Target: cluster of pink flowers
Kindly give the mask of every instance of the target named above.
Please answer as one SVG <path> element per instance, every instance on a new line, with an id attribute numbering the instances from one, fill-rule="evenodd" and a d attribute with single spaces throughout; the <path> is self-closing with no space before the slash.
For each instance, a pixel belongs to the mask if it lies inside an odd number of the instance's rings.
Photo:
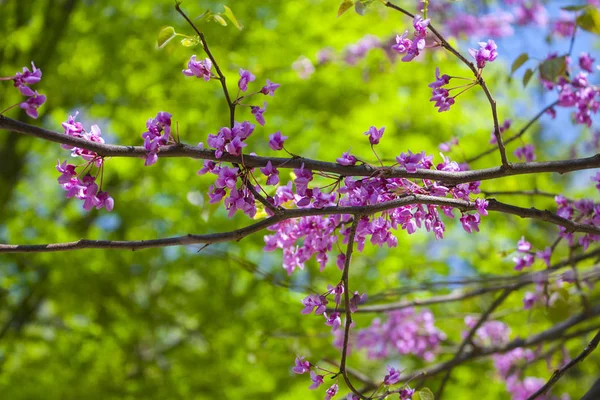
<path id="1" fill-rule="evenodd" d="M 480 193 L 479 182 L 474 182 L 447 187 L 437 182 L 425 179 L 420 186 L 410 179 L 398 178 L 371 177 L 359 179 L 352 177 L 345 178 L 336 189 L 327 194 L 317 187 L 310 188 L 309 184 L 313 179 L 312 173 L 304 168 L 294 169 L 295 179 L 284 186 L 278 187 L 273 199 L 274 205 L 292 204 L 300 208 L 323 208 L 329 206 L 361 206 L 379 204 L 394 200 L 407 193 L 424 194 L 442 197 L 450 196 L 457 199 L 469 200 L 472 195 Z M 270 251 L 280 248 L 283 252 L 283 266 L 290 275 L 297 268 L 303 269 L 306 261 L 315 256 L 322 269 L 327 265 L 328 254 L 341 237 L 345 243 L 350 232 L 349 224 L 353 220 L 351 215 L 330 215 L 305 217 L 283 221 L 268 228 L 275 234 L 265 236 L 265 251 Z M 421 227 L 432 232 L 438 240 L 443 238 L 445 226 L 438 211 L 450 218 L 454 218 L 452 207 L 414 204 L 383 212 L 380 216 L 363 216 L 358 222 L 355 240 L 359 251 L 363 250 L 367 237 L 373 245 L 395 247 L 397 242 L 392 230 L 402 229 L 411 234 Z M 413 173 L 420 169 L 435 169 L 443 171 L 461 171 L 463 167 L 445 157 L 436 167 L 432 162 L 433 158 L 424 152 L 416 153 L 409 151 L 395 158 L 398 165 L 405 168 L 407 172 Z M 476 212 L 462 214 L 460 222 L 467 233 L 479 232 L 480 216 L 487 216 L 487 200 L 475 198 Z M 372 127 L 366 132 L 372 145 L 379 143 L 385 129 Z M 338 161 L 343 165 L 352 165 L 355 161 L 355 157 L 346 152 Z M 292 182 L 296 188 L 294 193 Z"/>
<path id="2" fill-rule="evenodd" d="M 46 96 L 31 89 L 29 86 L 41 82 L 42 73 L 41 69 L 36 68 L 32 61 L 32 70 L 30 71 L 27 67 L 23 67 L 22 72 L 18 72 L 13 76 L 0 78 L 0 80 L 13 80 L 14 84 L 24 96 L 28 97 L 27 99 L 19 104 L 20 108 L 24 110 L 27 114 L 29 116 L 34 119 L 38 117 L 38 109 L 46 100 Z"/>
<path id="3" fill-rule="evenodd" d="M 304 306 L 302 313 L 307 314 L 315 313 L 315 315 L 323 315 L 327 325 L 332 327 L 332 332 L 336 332 L 341 325 L 341 318 L 339 309 L 344 291 L 344 286 L 341 282 L 335 286 L 328 285 L 328 291 L 321 295 L 310 295 L 304 298 L 302 302 Z M 361 294 L 356 290 L 350 299 L 350 311 L 353 313 L 357 311 L 359 305 L 365 303 L 367 298 L 366 294 Z M 333 295 L 335 304 L 335 310 L 329 313 L 327 312 L 328 296 Z"/>
<path id="4" fill-rule="evenodd" d="M 149 119 L 146 123 L 147 131 L 142 134 L 142 138 L 144 139 L 144 147 L 147 152 L 145 163 L 145 166 L 149 166 L 155 164 L 158 159 L 158 153 L 161 146 L 167 145 L 172 138 L 171 135 L 171 114 L 166 112 L 159 112 L 155 118 Z"/>
<path id="5" fill-rule="evenodd" d="M 512 258 L 515 264 L 514 270 L 520 271 L 524 268 L 529 267 L 533 264 L 536 259 L 536 257 L 544 261 L 547 267 L 551 266 L 550 265 L 550 260 L 552 253 L 552 249 L 549 247 L 542 251 L 532 252 L 532 245 L 522 237 L 517 244 L 517 249 L 518 255 Z"/>
<path id="6" fill-rule="evenodd" d="M 518 347 L 505 353 L 494 354 L 492 357 L 494 367 L 499 376 L 505 381 L 507 391 L 509 392 L 513 400 L 525 400 L 539 389 L 546 381 L 540 378 L 525 376 L 520 372 L 521 368 L 535 359 L 539 350 L 537 352 L 527 349 Z M 487 321 L 480 326 L 475 333 L 474 343 L 479 346 L 499 347 L 508 345 L 510 337 L 510 329 L 505 323 L 498 321 Z M 471 329 L 476 325 L 477 320 L 469 316 L 465 318 L 465 324 Z M 563 395 L 560 400 L 568 400 L 568 396 Z M 548 400 L 555 399 L 546 396 L 541 398 Z"/>
<path id="7" fill-rule="evenodd" d="M 371 326 L 364 329 L 358 330 L 351 343 L 352 349 L 366 349 L 368 357 L 372 359 L 381 359 L 397 353 L 404 355 L 413 355 L 427 361 L 432 361 L 439 349 L 441 342 L 446 339 L 446 334 L 435 327 L 435 318 L 429 310 L 425 309 L 418 312 L 413 308 L 387 312 L 387 320 L 382 321 L 378 318 L 373 320 Z M 341 346 L 339 336 L 334 344 Z"/>
<path id="8" fill-rule="evenodd" d="M 61 174 L 57 181 L 66 192 L 66 197 L 70 198 L 74 197 L 83 201 L 83 207 L 87 212 L 94 208 L 98 209 L 105 208 L 110 212 L 114 206 L 114 200 L 107 192 L 101 191 L 101 186 L 96 183 L 97 177 L 91 175 L 90 170 L 92 166 L 96 166 L 98 170 L 98 174 L 102 172 L 104 164 L 104 158 L 95 153 L 85 149 L 67 145 L 62 145 L 63 148 L 70 150 L 73 157 L 80 157 L 86 161 L 81 168 L 79 174 L 76 170 L 79 166 L 58 161 L 56 168 Z M 78 114 L 77 112 L 74 116 L 69 116 L 68 120 L 62 123 L 66 135 L 83 139 L 98 143 L 104 143 L 104 139 L 101 136 L 101 130 L 97 125 L 93 125 L 89 132 L 84 129 L 83 125 L 75 120 Z"/>
<path id="9" fill-rule="evenodd" d="M 433 89 L 432 96 L 429 101 L 435 101 L 435 107 L 437 107 L 439 112 L 448 111 L 451 105 L 455 103 L 454 97 L 450 96 L 449 90 L 442 87 L 449 83 L 451 78 L 448 74 L 440 75 L 439 66 L 436 69 L 436 80 L 427 86 Z"/>
<path id="10" fill-rule="evenodd" d="M 600 203 L 595 203 L 591 200 L 584 199 L 576 201 L 571 201 L 558 194 L 555 198 L 557 206 L 557 214 L 562 217 L 571 220 L 576 220 L 581 223 L 596 226 L 600 226 Z M 600 242 L 600 235 L 596 235 L 589 233 L 584 234 L 580 234 L 578 242 L 586 251 L 592 242 Z M 573 246 L 575 239 L 575 234 L 572 232 L 567 232 L 566 228 L 560 226 L 560 236 L 566 239 Z M 591 179 L 597 179 L 597 176 Z"/>
<path id="11" fill-rule="evenodd" d="M 587 53 L 581 53 L 578 59 L 578 66 L 582 70 L 571 79 L 565 76 L 559 76 L 556 82 L 554 82 L 542 79 L 542 83 L 545 88 L 549 90 L 557 89 L 558 93 L 558 107 L 575 108 L 574 118 L 574 122 L 591 127 L 592 123 L 592 115 L 597 114 L 600 107 L 600 87 L 596 86 L 589 82 L 588 75 L 594 72 L 594 61 L 596 60 Z M 565 57 L 566 70 L 570 72 L 572 62 L 571 57 Z M 545 60 L 551 60 L 557 58 L 556 54 L 552 53 Z M 554 117 L 556 113 L 554 109 L 550 109 L 548 113 Z"/>
<path id="12" fill-rule="evenodd" d="M 430 22 L 430 19 L 423 19 L 420 15 L 415 15 L 413 22 L 414 31 L 414 35 L 412 40 L 408 38 L 408 29 L 401 35 L 396 35 L 396 43 L 392 47 L 393 50 L 400 54 L 405 54 L 401 61 L 407 62 L 411 61 L 420 54 L 421 51 L 425 49 L 426 43 L 427 28 Z"/>

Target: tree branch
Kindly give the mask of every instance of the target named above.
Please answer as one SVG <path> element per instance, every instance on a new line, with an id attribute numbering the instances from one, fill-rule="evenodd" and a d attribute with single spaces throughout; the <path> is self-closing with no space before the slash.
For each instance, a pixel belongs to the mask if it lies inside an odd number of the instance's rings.
<path id="1" fill-rule="evenodd" d="M 105 248 L 137 250 L 147 248 L 200 244 L 209 244 L 230 241 L 238 241 L 247 236 L 282 221 L 293 218 L 321 215 L 368 215 L 414 204 L 425 204 L 447 206 L 456 208 L 462 211 L 477 210 L 476 203 L 458 199 L 445 198 L 423 195 L 412 194 L 401 197 L 396 200 L 373 205 L 346 207 L 327 207 L 320 209 L 290 209 L 246 227 L 232 231 L 219 233 L 188 235 L 160 239 L 128 241 L 94 240 L 83 239 L 73 242 L 31 245 L 18 245 L 0 244 L 0 253 L 51 252 L 90 248 L 100 249 Z M 582 232 L 596 234 L 600 234 L 600 227 L 573 222 L 548 211 L 544 211 L 533 208 L 523 208 L 503 203 L 490 198 L 487 210 L 505 213 L 548 222 L 564 227 L 570 232 Z"/>
<path id="2" fill-rule="evenodd" d="M 528 400 L 533 400 L 544 394 L 548 392 L 553 385 L 570 369 L 574 366 L 582 361 L 597 347 L 600 342 L 600 331 L 598 331 L 592 340 L 588 344 L 584 350 L 576 357 L 560 369 L 554 371 L 550 379 L 537 391 L 533 394 L 526 399 Z"/>
<path id="3" fill-rule="evenodd" d="M 452 172 L 444 171 L 419 169 L 413 173 L 407 172 L 405 168 L 393 167 L 374 167 L 369 165 L 345 166 L 335 163 L 321 161 L 300 157 L 287 158 L 254 156 L 250 155 L 236 156 L 225 154 L 220 158 L 215 157 L 215 151 L 182 144 L 160 147 L 159 157 L 184 157 L 242 164 L 247 167 L 264 167 L 270 161 L 274 167 L 291 169 L 303 167 L 309 170 L 334 173 L 343 176 L 361 176 L 365 177 L 378 176 L 388 178 L 402 178 L 429 179 L 439 181 L 445 184 L 456 184 L 487 180 L 517 175 L 553 172 L 561 174 L 581 170 L 600 168 L 600 154 L 591 157 L 569 160 L 534 162 L 512 164 L 510 169 L 495 167 L 477 170 Z M 145 158 L 147 153 L 143 146 L 127 146 L 103 144 L 51 131 L 12 119 L 0 115 L 0 130 L 9 130 L 49 141 L 81 148 L 95 152 L 101 156 L 110 157 L 124 157 Z"/>

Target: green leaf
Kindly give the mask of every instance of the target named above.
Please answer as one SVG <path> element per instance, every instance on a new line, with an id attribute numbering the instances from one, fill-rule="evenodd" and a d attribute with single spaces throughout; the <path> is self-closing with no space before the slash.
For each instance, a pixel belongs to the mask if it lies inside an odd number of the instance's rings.
<path id="1" fill-rule="evenodd" d="M 566 288 L 560 288 L 551 295 L 554 299 L 552 303 L 547 310 L 547 315 L 550 320 L 555 323 L 558 323 L 569 317 L 572 313 L 572 307 L 569 303 L 570 294 Z"/>
<path id="2" fill-rule="evenodd" d="M 562 10 L 569 11 L 579 11 L 589 7 L 589 5 L 570 5 L 572 6 L 567 6 L 561 7 Z"/>
<path id="3" fill-rule="evenodd" d="M 417 392 L 419 395 L 420 400 L 434 400 L 435 397 L 434 394 L 429 388 L 425 387 Z M 414 395 L 413 398 L 414 400 Z"/>
<path id="4" fill-rule="evenodd" d="M 354 1 L 352 0 L 343 0 L 338 9 L 337 17 L 338 16 L 339 17 L 345 13 L 347 11 L 354 5 Z"/>
<path id="5" fill-rule="evenodd" d="M 541 63 L 539 67 L 540 73 L 541 78 L 548 81 L 554 82 L 560 76 L 564 75 L 566 71 L 567 67 L 566 60 L 566 56 L 556 57 L 557 58 L 548 59 Z"/>
<path id="6" fill-rule="evenodd" d="M 196 20 L 200 20 L 200 23 L 205 23 L 211 21 L 213 18 L 213 14 L 210 10 L 206 10 L 205 12 L 198 17 L 197 16 Z"/>
<path id="7" fill-rule="evenodd" d="M 523 83 L 523 87 L 526 87 L 533 76 L 534 72 L 532 69 L 528 68 L 525 72 L 522 82 Z"/>
<path id="8" fill-rule="evenodd" d="M 228 18 L 233 25 L 239 30 L 241 30 L 243 29 L 243 25 L 237 21 L 237 20 L 232 11 L 229 7 L 225 6 L 224 7 L 225 11 L 223 15 Z"/>
<path id="9" fill-rule="evenodd" d="M 510 74 L 512 75 L 515 71 L 521 67 L 525 62 L 529 60 L 529 57 L 527 53 L 521 53 L 515 60 L 512 65 Z"/>
<path id="10" fill-rule="evenodd" d="M 200 41 L 196 38 L 184 38 L 181 42 L 182 45 L 186 47 L 191 47 L 197 45 Z"/>
<path id="11" fill-rule="evenodd" d="M 223 17 L 219 14 L 215 14 L 214 16 L 213 14 L 213 20 L 223 26 L 227 26 L 227 23 Z"/>
<path id="12" fill-rule="evenodd" d="M 589 7 L 579 16 L 577 17 L 576 22 L 577 26 L 587 31 L 595 34 L 600 35 L 600 12 L 597 8 Z"/>
<path id="13" fill-rule="evenodd" d="M 355 12 L 360 15 L 363 16 L 364 16 L 367 7 L 366 6 L 363 2 L 359 1 L 357 2 L 356 2 L 354 6 L 355 8 Z"/>
<path id="14" fill-rule="evenodd" d="M 171 26 L 168 26 L 161 29 L 158 35 L 157 42 L 159 48 L 161 48 L 165 46 L 169 41 L 173 39 L 176 35 L 175 29 Z"/>

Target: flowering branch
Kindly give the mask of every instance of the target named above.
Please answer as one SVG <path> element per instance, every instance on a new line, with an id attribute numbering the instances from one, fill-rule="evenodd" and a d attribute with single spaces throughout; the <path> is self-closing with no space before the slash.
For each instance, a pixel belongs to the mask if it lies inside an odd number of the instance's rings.
<path id="1" fill-rule="evenodd" d="M 395 167 L 375 167 L 368 165 L 347 166 L 336 163 L 327 162 L 300 157 L 285 158 L 277 157 L 266 157 L 246 155 L 235 156 L 225 153 L 218 159 L 215 155 L 215 151 L 179 143 L 161 147 L 160 153 L 161 157 L 186 157 L 195 159 L 216 160 L 234 163 L 242 163 L 248 167 L 265 167 L 269 161 L 277 168 L 301 168 L 303 163 L 306 170 L 335 173 L 344 176 L 379 176 L 387 178 L 407 178 L 430 179 L 449 184 L 455 184 L 486 180 L 517 175 L 549 172 L 564 173 L 581 170 L 600 168 L 600 154 L 585 158 L 542 162 L 528 162 L 513 164 L 509 170 L 497 167 L 466 171 L 445 171 L 418 169 L 414 172 L 407 172 L 405 168 Z M 92 151 L 103 157 L 133 157 L 142 158 L 146 156 L 147 150 L 141 146 L 129 146 L 113 145 L 95 142 L 51 131 L 15 120 L 0 115 L 0 130 L 9 130 L 46 140 Z"/>
<path id="2" fill-rule="evenodd" d="M 407 375 L 401 378 L 402 383 L 408 381 L 418 376 L 423 375 L 426 377 L 430 377 L 462 364 L 471 360 L 495 354 L 505 353 L 520 347 L 530 347 L 545 342 L 579 336 L 583 333 L 578 331 L 577 335 L 563 335 L 565 331 L 583 322 L 588 321 L 600 315 L 600 305 L 597 305 L 588 312 L 581 313 L 561 322 L 546 330 L 535 335 L 531 335 L 526 339 L 517 338 L 502 346 L 479 347 L 468 352 L 459 357 Z"/>
<path id="3" fill-rule="evenodd" d="M 247 236 L 282 221 L 293 218 L 321 215 L 368 215 L 412 204 L 427 204 L 453 207 L 462 211 L 477 210 L 477 203 L 458 199 L 444 198 L 424 195 L 410 194 L 395 200 L 374 205 L 343 207 L 326 207 L 319 209 L 288 209 L 278 214 L 246 227 L 228 232 L 197 235 L 191 234 L 168 238 L 148 240 L 130 241 L 92 240 L 83 239 L 74 242 L 33 245 L 16 245 L 0 244 L 0 253 L 43 252 L 64 251 L 87 248 L 104 248 L 137 250 L 146 248 L 176 246 L 180 245 L 209 244 L 230 241 L 238 241 Z M 564 227 L 571 232 L 582 232 L 596 234 L 600 234 L 600 227 L 571 221 L 548 211 L 544 211 L 533 208 L 522 208 L 490 199 L 487 210 L 516 215 L 521 217 L 545 221 Z"/>

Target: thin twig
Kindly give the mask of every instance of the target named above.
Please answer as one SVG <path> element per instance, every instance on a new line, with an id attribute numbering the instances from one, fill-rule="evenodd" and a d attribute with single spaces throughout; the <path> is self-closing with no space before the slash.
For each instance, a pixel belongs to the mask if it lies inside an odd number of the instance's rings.
<path id="1" fill-rule="evenodd" d="M 600 342 L 600 331 L 598 331 L 594 337 L 580 354 L 560 369 L 554 371 L 550 379 L 537 391 L 526 399 L 529 400 L 533 400 L 544 394 L 548 392 L 553 385 L 570 369 L 574 366 L 582 361 L 597 347 Z"/>
<path id="2" fill-rule="evenodd" d="M 352 323 L 352 317 L 350 307 L 349 282 L 349 270 L 356 232 L 361 215 L 356 213 L 350 230 L 345 258 L 344 269 L 342 273 L 342 281 L 344 288 L 344 301 L 346 312 L 346 318 L 344 332 L 344 337 L 339 371 L 342 375 L 346 384 L 351 391 L 359 396 L 363 399 L 366 398 L 353 386 L 346 368 L 346 362 L 348 351 L 349 335 L 350 327 Z"/>
<path id="3" fill-rule="evenodd" d="M 513 285 L 510 287 L 506 288 L 503 292 L 488 308 L 481 316 L 475 325 L 471 328 L 454 355 L 453 360 L 458 359 L 462 355 L 464 350 L 468 344 L 472 343 L 473 338 L 478 330 L 488 318 L 492 312 L 500 306 L 512 292 L 518 288 L 518 285 Z M 435 396 L 436 399 L 441 399 L 445 386 L 450 377 L 453 367 L 448 367 Z"/>

